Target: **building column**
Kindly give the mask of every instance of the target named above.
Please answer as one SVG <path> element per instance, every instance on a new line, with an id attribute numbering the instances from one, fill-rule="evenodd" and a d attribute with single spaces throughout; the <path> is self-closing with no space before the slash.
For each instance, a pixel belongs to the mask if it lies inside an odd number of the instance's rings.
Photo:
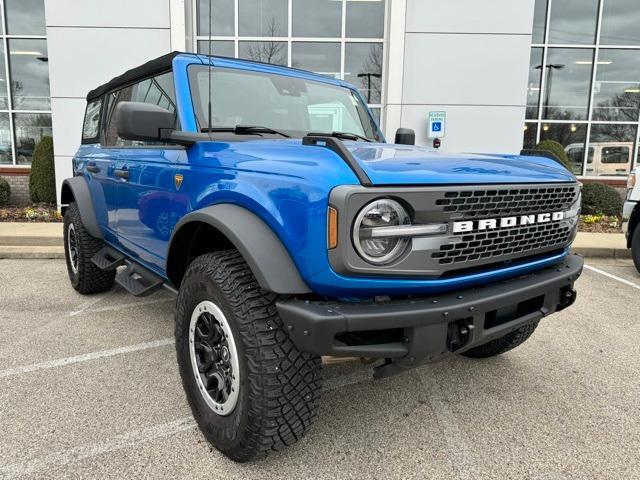
<path id="1" fill-rule="evenodd" d="M 387 22 L 386 76 L 385 80 L 386 90 L 386 99 L 382 114 L 385 128 L 384 134 L 388 141 L 393 141 L 396 130 L 402 126 L 402 102 L 404 71 L 406 18 L 407 0 L 394 0 L 389 2 Z"/>

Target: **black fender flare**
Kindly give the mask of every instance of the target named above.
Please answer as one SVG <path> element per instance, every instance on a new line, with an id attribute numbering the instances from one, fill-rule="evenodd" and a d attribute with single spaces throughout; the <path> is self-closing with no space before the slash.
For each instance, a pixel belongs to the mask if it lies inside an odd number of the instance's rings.
<path id="1" fill-rule="evenodd" d="M 232 204 L 218 204 L 194 211 L 183 217 L 176 225 L 173 231 L 169 247 L 168 262 L 173 256 L 172 249 L 175 237 L 182 227 L 193 222 L 203 222 L 214 228 L 224 235 L 242 255 L 262 288 L 278 294 L 303 294 L 312 292 L 299 274 L 298 270 L 287 250 L 272 229 L 259 217 L 245 208 Z"/>
<path id="2" fill-rule="evenodd" d="M 93 237 L 103 239 L 102 233 L 100 229 L 93 203 L 91 193 L 86 179 L 82 176 L 76 176 L 65 179 L 62 184 L 61 195 L 61 201 L 62 205 L 67 205 L 73 201 L 77 204 L 84 226 Z"/>

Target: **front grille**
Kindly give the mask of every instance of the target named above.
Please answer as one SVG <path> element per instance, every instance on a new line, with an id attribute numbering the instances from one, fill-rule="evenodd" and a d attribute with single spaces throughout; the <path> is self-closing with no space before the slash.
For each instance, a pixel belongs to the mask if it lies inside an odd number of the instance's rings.
<path id="1" fill-rule="evenodd" d="M 434 203 L 445 212 L 449 212 L 457 218 L 474 218 L 528 214 L 556 211 L 565 211 L 573 204 L 579 193 L 579 186 L 549 186 L 530 188 L 485 188 L 479 189 L 442 192 L 441 196 Z"/>
<path id="2" fill-rule="evenodd" d="M 567 223 L 563 222 L 498 229 L 490 232 L 482 232 L 466 234 L 457 238 L 455 243 L 441 245 L 439 251 L 431 253 L 431 258 L 436 259 L 440 265 L 455 264 L 512 255 L 523 256 L 542 250 L 551 250 L 561 248 L 567 245 L 571 238 L 573 232 Z"/>
<path id="3" fill-rule="evenodd" d="M 337 272 L 345 275 L 414 277 L 424 279 L 451 278 L 468 272 L 501 267 L 508 263 L 554 255 L 568 247 L 575 236 L 577 216 L 545 222 L 546 215 L 539 220 L 538 215 L 570 211 L 580 196 L 580 185 L 576 182 L 545 184 L 477 185 L 452 185 L 395 187 L 337 187 L 331 192 L 330 204 L 345 212 L 340 221 L 338 248 L 328 252 L 332 267 Z M 413 225 L 447 224 L 447 233 L 412 238 L 410 245 L 397 261 L 383 267 L 371 265 L 359 256 L 350 237 L 353 226 L 351 222 L 366 205 L 378 198 L 393 198 L 401 201 L 411 213 Z M 472 222 L 472 228 L 469 232 L 454 230 L 455 222 Z M 515 217 L 515 221 L 501 222 L 503 217 Z M 484 218 L 490 222 L 481 222 Z"/>

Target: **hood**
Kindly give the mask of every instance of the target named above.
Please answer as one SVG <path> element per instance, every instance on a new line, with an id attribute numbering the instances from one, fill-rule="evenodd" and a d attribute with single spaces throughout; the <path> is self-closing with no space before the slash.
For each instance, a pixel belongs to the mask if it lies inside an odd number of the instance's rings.
<path id="1" fill-rule="evenodd" d="M 425 147 L 357 142 L 343 142 L 375 185 L 459 184 L 493 184 L 571 182 L 576 181 L 574 175 L 556 161 L 547 158 L 515 155 L 483 154 L 452 154 Z"/>

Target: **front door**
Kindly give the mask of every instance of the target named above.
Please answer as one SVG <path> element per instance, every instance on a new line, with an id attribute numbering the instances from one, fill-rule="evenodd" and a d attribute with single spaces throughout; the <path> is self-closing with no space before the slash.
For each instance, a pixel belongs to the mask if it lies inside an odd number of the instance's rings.
<path id="1" fill-rule="evenodd" d="M 145 264 L 159 271 L 163 271 L 170 234 L 176 220 L 171 217 L 171 207 L 175 190 L 174 173 L 176 164 L 182 156 L 186 156 L 184 148 L 159 143 L 126 140 L 119 137 L 114 112 L 118 102 L 125 101 L 152 103 L 175 113 L 175 92 L 172 73 L 168 72 L 138 82 L 108 95 L 108 118 L 106 130 L 106 137 L 118 154 L 113 174 L 117 180 L 117 222 L 116 226 L 119 244 L 128 254 Z"/>

